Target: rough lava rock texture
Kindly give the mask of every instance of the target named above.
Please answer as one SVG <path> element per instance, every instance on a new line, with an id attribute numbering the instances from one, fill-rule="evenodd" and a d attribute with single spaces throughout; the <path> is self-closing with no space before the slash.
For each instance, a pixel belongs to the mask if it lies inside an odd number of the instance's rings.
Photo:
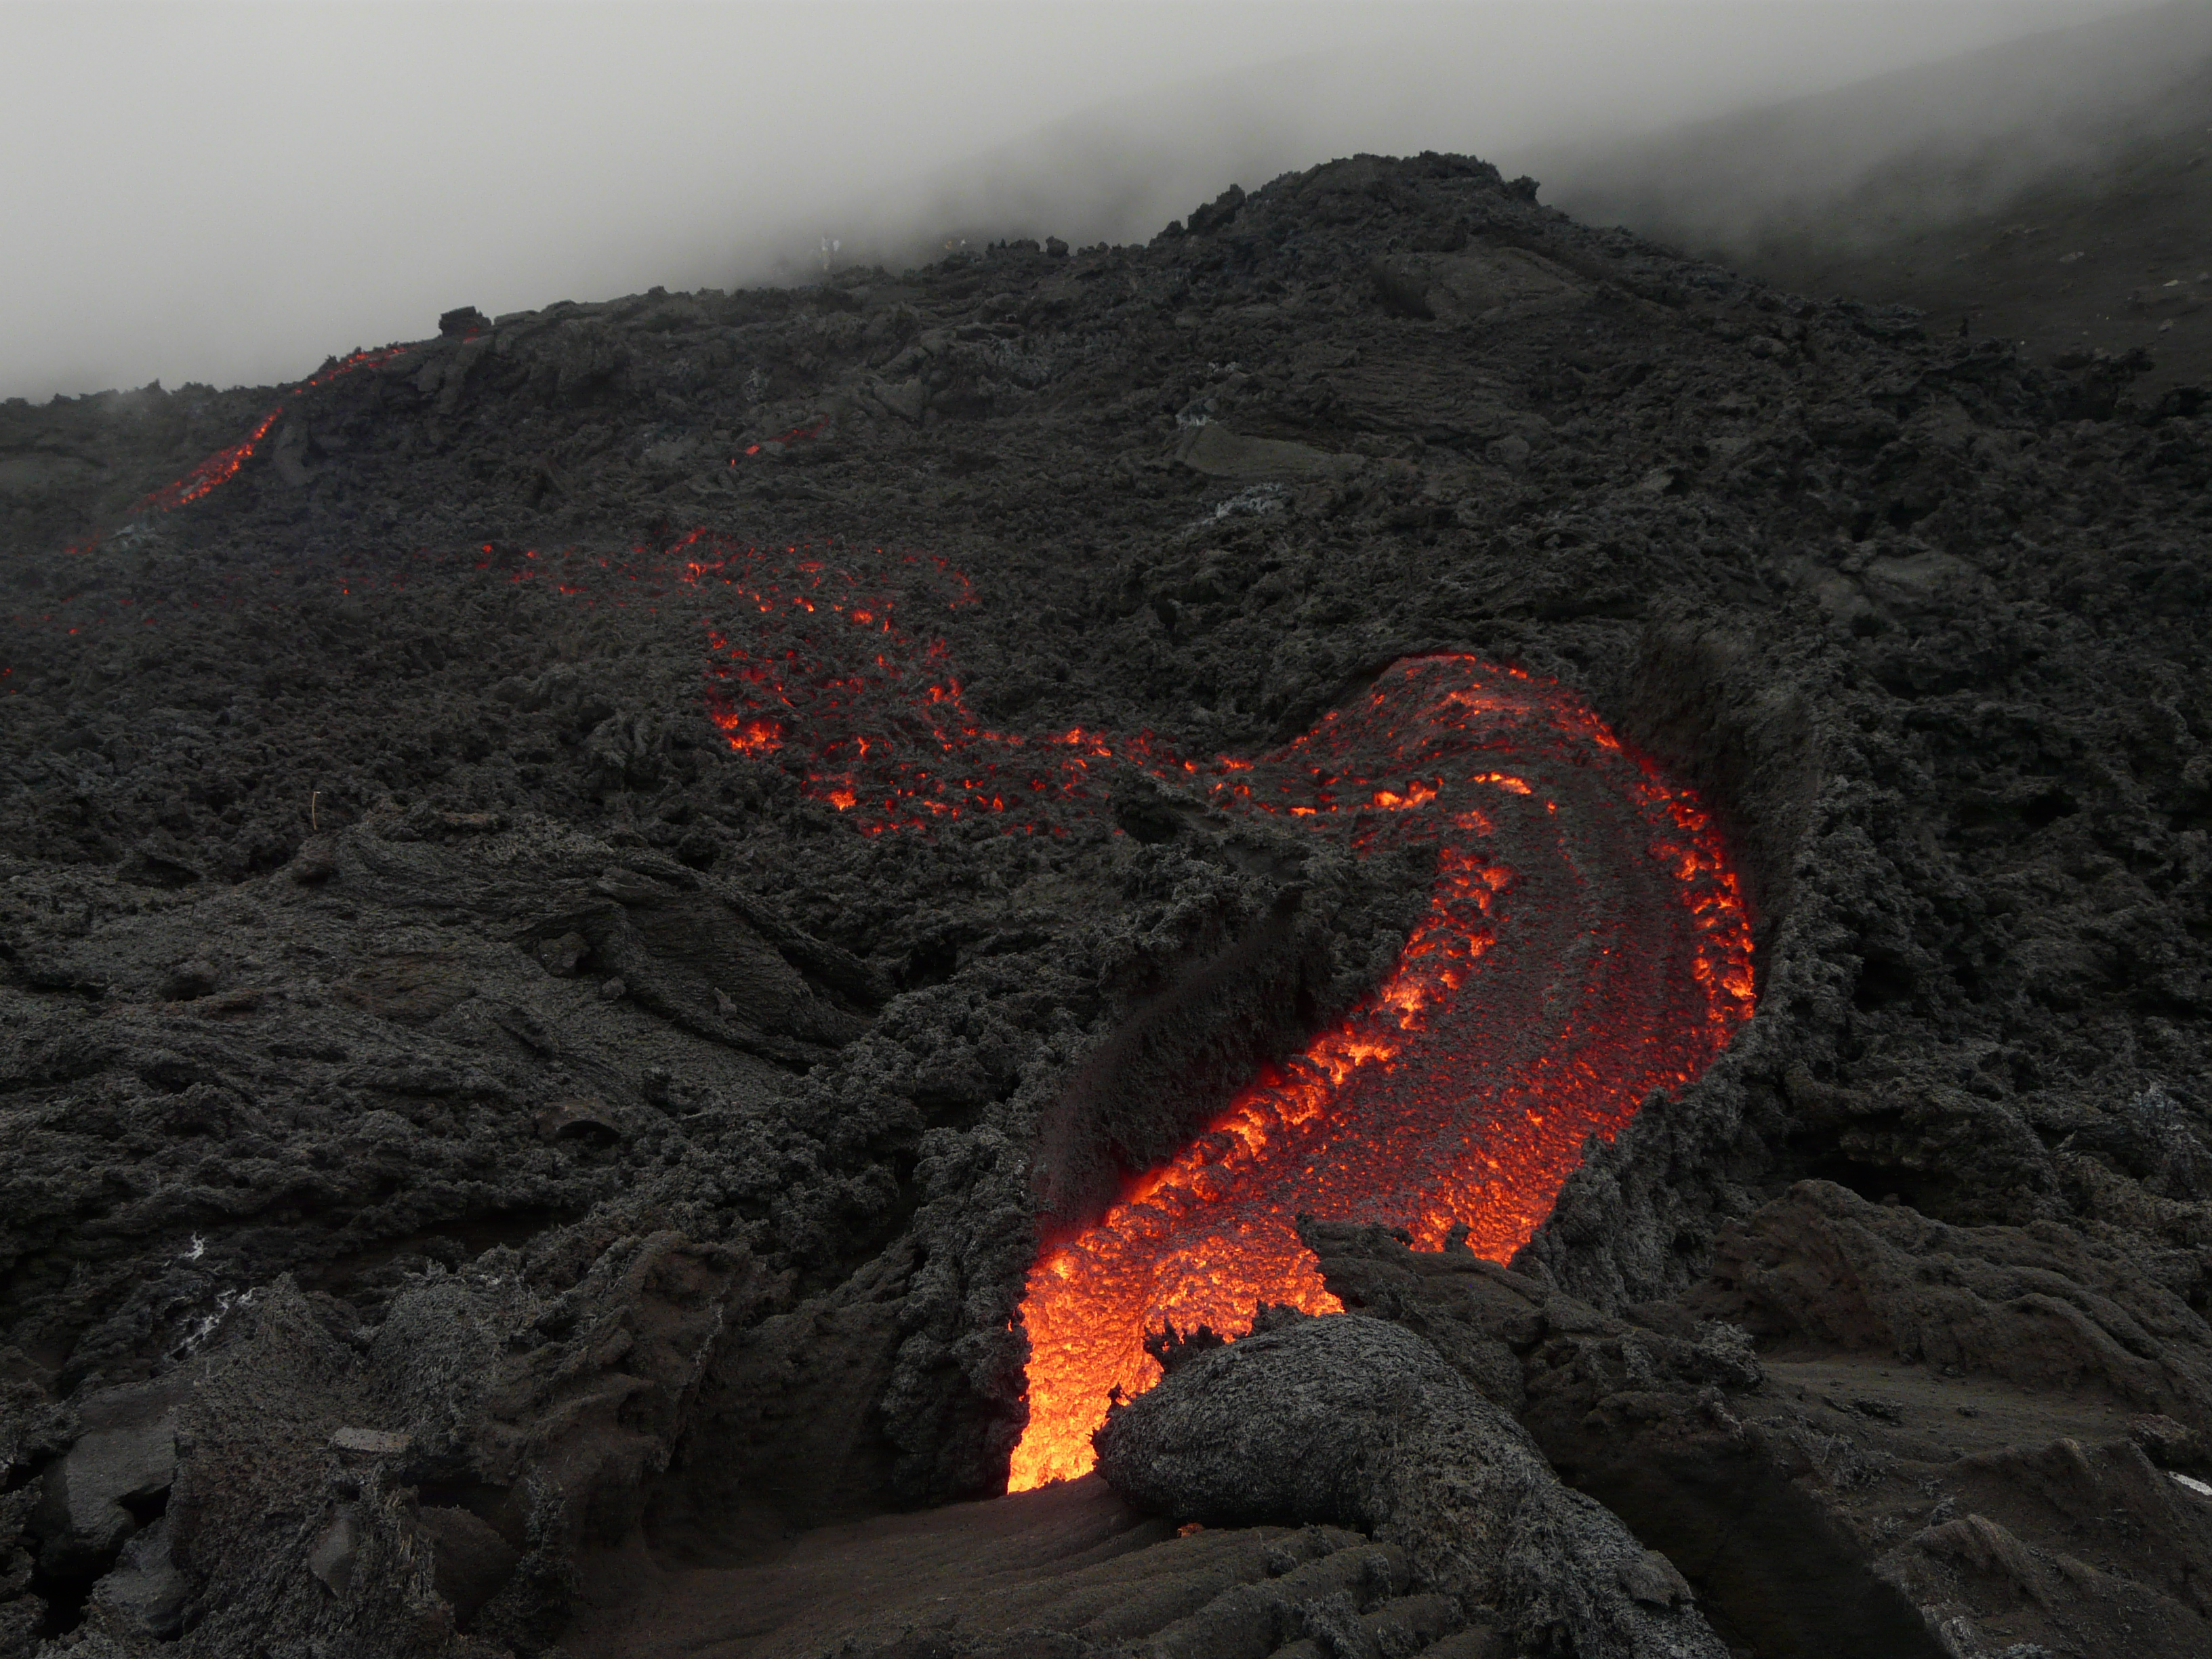
<path id="1" fill-rule="evenodd" d="M 2174 1318 L 2174 1305 L 2076 1235 L 1976 1229 L 1967 1237 L 1997 1263 L 1923 1267 L 1947 1231 L 1900 1207 L 1875 1206 L 1827 1182 L 1805 1182 L 1759 1212 L 1745 1231 L 1753 1237 L 1817 1229 L 1798 1255 L 1770 1243 L 1759 1257 L 1816 1278 L 1791 1299 L 1800 1320 L 1835 1320 L 1836 1328 L 1784 1328 L 1779 1285 L 1765 1310 L 1747 1308 L 1734 1238 L 1723 1245 L 1714 1281 L 1686 1298 L 1604 1313 L 1538 1279 L 1460 1251 L 1416 1252 L 1382 1229 L 1316 1224 L 1304 1234 L 1346 1307 L 1417 1333 L 1470 1384 L 1517 1417 L 1561 1475 L 1611 1507 L 1698 1585 L 1704 1610 L 1734 1651 L 1929 1655 L 2029 1646 L 2090 1655 L 2191 1651 L 2212 1635 L 2201 1575 L 2212 1542 L 2212 1507 L 2190 1482 L 2209 1472 L 2201 1435 L 2155 1408 L 2171 1386 L 2121 1365 L 2119 1387 L 2108 1371 L 2122 1343 L 2154 1347 L 2127 1306 Z M 1992 1352 L 1923 1353 L 1916 1340 L 1946 1329 L 1951 1342 L 1994 1339 Z M 1850 1253 L 1867 1278 L 1838 1285 L 1836 1256 Z"/>
<path id="2" fill-rule="evenodd" d="M 1727 1652 L 1692 1607 L 1690 1588 L 1665 1558 L 1646 1549 L 1602 1506 L 1560 1484 L 1525 1430 L 1446 1364 L 1434 1347 L 1401 1326 L 1346 1316 L 1311 1318 L 1291 1312 L 1266 1316 L 1248 1338 L 1170 1356 L 1164 1381 L 1132 1402 L 1116 1407 L 1097 1434 L 1101 1474 L 1132 1502 L 1183 1519 L 1214 1523 L 1285 1519 L 1353 1527 L 1404 1550 L 1418 1581 L 1473 1606 L 1496 1609 L 1521 1650 L 1577 1656 L 1719 1659 Z"/>
<path id="3" fill-rule="evenodd" d="M 867 586 L 995 731 L 1153 732 L 1188 756 L 1266 751 L 1419 652 L 1468 651 L 1560 681 L 1716 809 L 1753 908 L 1759 1011 L 1717 1064 L 1588 1157 L 1512 1265 L 1310 1234 L 1356 1338 L 1391 1319 L 1527 1431 L 1561 1477 L 1672 1559 L 1735 1652 L 2201 1654 L 2212 1353 L 2212 1123 L 2207 1120 L 2212 423 L 2201 397 L 2133 398 L 2134 357 L 2039 368 L 1999 340 L 1930 338 L 1909 312 L 1783 292 L 1562 216 L 1473 159 L 1355 156 L 1223 197 L 1141 247 L 993 246 L 909 272 L 839 270 L 805 289 L 646 295 L 487 318 L 459 307 L 430 338 L 341 359 L 283 389 L 146 388 L 0 410 L 0 1653 L 447 1658 L 694 1650 L 737 1573 L 759 1615 L 722 1652 L 1093 1653 L 1187 1638 L 1190 1651 L 1512 1653 L 1508 1625 L 1419 1578 L 1415 1544 L 1223 1527 L 1182 1539 L 1065 1492 L 994 1500 L 1026 1416 L 1019 1298 L 1041 1236 L 1040 1146 L 1092 1196 L 1188 1135 L 1241 1072 L 1293 1046 L 1389 972 L 1431 872 L 1224 812 L 1197 791 L 1104 761 L 1088 795 L 871 836 L 828 794 L 801 731 L 771 749 L 718 722 L 732 651 L 793 645 L 721 570 Z M 1016 1533 L 990 1600 L 969 1596 L 950 1538 Z"/>

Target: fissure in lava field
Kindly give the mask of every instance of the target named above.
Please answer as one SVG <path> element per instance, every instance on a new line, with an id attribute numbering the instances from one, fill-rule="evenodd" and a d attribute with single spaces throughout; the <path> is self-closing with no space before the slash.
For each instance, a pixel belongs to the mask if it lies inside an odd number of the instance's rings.
<path id="1" fill-rule="evenodd" d="M 698 546 L 685 580 L 732 587 L 764 624 L 748 647 L 716 631 L 712 702 L 732 749 L 757 756 L 802 742 L 813 760 L 805 788 L 874 834 L 982 812 L 1033 834 L 1026 804 L 1087 794 L 1094 765 L 1117 759 L 1206 793 L 1218 806 L 1303 819 L 1364 853 L 1419 843 L 1437 849 L 1430 903 L 1383 984 L 1292 1058 L 1257 1075 L 1177 1158 L 1136 1179 L 1095 1226 L 1047 1246 L 1031 1270 L 1021 1314 L 1031 1342 L 1029 1426 L 1012 1463 L 1012 1490 L 1084 1474 L 1111 1393 L 1139 1393 L 1159 1375 L 1143 1337 L 1168 1323 L 1240 1335 L 1263 1303 L 1334 1310 L 1295 1230 L 1300 1213 L 1400 1226 L 1426 1249 L 1458 1238 L 1483 1256 L 1505 1261 L 1542 1223 L 1592 1133 L 1610 1139 L 1650 1096 L 1698 1077 L 1753 1011 L 1750 930 L 1739 885 L 1705 810 L 1565 689 L 1465 653 L 1404 659 L 1306 734 L 1263 757 L 1187 762 L 1151 733 L 1124 740 L 1080 729 L 1029 737 L 986 730 L 967 706 L 944 643 L 921 644 L 894 619 L 899 602 L 825 559 L 801 558 L 787 579 L 756 551 Z M 948 569 L 951 610 L 974 602 L 963 579 Z"/>

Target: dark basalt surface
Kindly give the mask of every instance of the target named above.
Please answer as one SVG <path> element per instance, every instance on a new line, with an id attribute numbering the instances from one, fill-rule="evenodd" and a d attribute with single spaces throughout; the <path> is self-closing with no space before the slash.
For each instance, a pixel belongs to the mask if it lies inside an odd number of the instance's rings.
<path id="1" fill-rule="evenodd" d="M 1496 1608 L 1504 1639 L 1522 1651 L 1717 1659 L 1726 1652 L 1693 1607 L 1690 1588 L 1666 1559 L 1647 1550 L 1602 1506 L 1560 1484 L 1527 1431 L 1447 1363 L 1436 1346 L 1399 1323 L 1371 1319 L 1301 1316 L 1267 1318 L 1248 1337 L 1196 1354 L 1172 1354 L 1160 1384 L 1110 1414 L 1097 1437 L 1101 1474 L 1133 1502 L 1172 1516 L 1264 1522 L 1279 1518 L 1354 1527 L 1404 1551 L 1413 1578 L 1457 1603 Z"/>
<path id="2" fill-rule="evenodd" d="M 2206 1116 L 2211 426 L 2192 398 L 2130 398 L 2130 362 L 2040 369 L 1996 342 L 1926 338 L 1911 313 L 1789 295 L 1565 218 L 1478 161 L 1344 161 L 1207 205 L 1141 249 L 998 248 L 904 275 L 841 270 L 806 290 L 647 296 L 489 319 L 457 312 L 438 337 L 307 392 L 137 392 L 0 410 L 0 1653 L 328 1656 L 684 1652 L 1497 1654 L 1563 1638 L 1477 1573 L 1444 1574 L 1370 1505 L 1321 1516 L 1231 1506 L 1183 1539 L 1096 1486 L 885 1518 L 997 1492 L 1023 1419 L 1020 1285 L 1037 1243 L 1031 1157 L 1076 1087 L 1115 1103 L 1107 1160 L 1157 1155 L 1225 1085 L 1373 984 L 1419 911 L 1427 872 L 1235 820 L 1131 770 L 1012 836 L 986 817 L 872 838 L 804 790 L 805 745 L 740 756 L 708 718 L 708 635 L 744 617 L 680 572 L 690 530 L 866 573 L 940 634 L 973 707 L 1000 730 L 1153 730 L 1196 756 L 1281 742 L 1408 653 L 1471 649 L 1561 679 L 1711 801 L 1729 830 L 1756 913 L 1761 1010 L 1711 1073 L 1598 1149 L 1511 1270 L 1344 1227 L 1308 1236 L 1350 1313 L 1421 1339 L 1389 1364 L 1457 1377 L 1462 1405 L 1671 1561 L 1589 1583 L 1573 1548 L 1538 1562 L 1563 1605 L 1657 1608 L 1741 1652 L 2202 1653 L 2212 1611 L 2212 1127 Z M 230 481 L 173 512 L 132 508 L 283 408 Z M 1375 1341 L 1299 1337 L 1324 1381 Z M 967 574 L 977 603 L 946 609 L 938 559 Z"/>

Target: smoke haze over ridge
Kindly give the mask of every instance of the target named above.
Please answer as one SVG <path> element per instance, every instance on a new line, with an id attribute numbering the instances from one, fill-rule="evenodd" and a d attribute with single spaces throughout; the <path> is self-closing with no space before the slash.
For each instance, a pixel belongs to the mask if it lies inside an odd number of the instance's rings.
<path id="1" fill-rule="evenodd" d="M 1514 173 L 1546 154 L 1814 93 L 2019 36 L 2133 9 L 2113 0 L 1711 3 L 1650 0 L 1548 5 L 1056 4 L 996 5 L 338 4 L 302 0 L 258 6 L 0 4 L 0 224 L 7 227 L 0 396 L 43 397 L 145 381 L 280 381 L 356 344 L 427 334 L 442 308 L 472 303 L 489 313 L 633 291 L 804 278 L 819 237 L 842 240 L 842 255 L 915 258 L 939 234 L 1059 234 L 1073 242 L 1139 240 L 1221 189 L 1355 151 L 1471 150 Z"/>
<path id="2" fill-rule="evenodd" d="M 1814 228 L 1836 246 L 1879 243 L 2004 207 L 2008 198 L 2038 181 L 2080 179 L 2144 139 L 2212 133 L 2212 0 L 2169 0 L 2169 3 L 2082 26 L 2042 33 L 1796 100 L 1678 127 L 1640 144 L 1585 141 L 1540 150 L 1536 161 L 1559 204 L 1584 219 L 1624 222 L 1680 243 L 1741 259 L 1776 234 Z"/>

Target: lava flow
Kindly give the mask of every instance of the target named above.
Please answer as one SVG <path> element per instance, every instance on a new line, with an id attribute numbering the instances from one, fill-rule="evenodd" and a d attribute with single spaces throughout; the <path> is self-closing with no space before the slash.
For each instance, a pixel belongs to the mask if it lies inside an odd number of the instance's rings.
<path id="1" fill-rule="evenodd" d="M 1437 846 L 1437 872 L 1429 907 L 1384 983 L 1287 1064 L 1263 1070 L 1176 1159 L 1138 1179 L 1096 1226 L 1044 1251 L 1031 1270 L 1021 1314 L 1031 1343 L 1029 1426 L 1012 1458 L 1011 1491 L 1085 1474 L 1110 1395 L 1140 1393 L 1160 1374 L 1142 1339 L 1168 1323 L 1240 1335 L 1264 1303 L 1320 1312 L 1338 1309 L 1295 1232 L 1297 1215 L 1393 1224 L 1431 1249 L 1458 1235 L 1479 1255 L 1505 1261 L 1544 1220 L 1592 1133 L 1610 1139 L 1652 1093 L 1698 1078 L 1753 1012 L 1750 933 L 1739 888 L 1705 811 L 1565 690 L 1465 655 L 1398 662 L 1358 701 L 1275 754 L 1214 786 L 1267 811 L 1346 820 L 1361 851 L 1419 840 Z"/>
<path id="2" fill-rule="evenodd" d="M 1384 982 L 1286 1062 L 1265 1068 L 1169 1164 L 1136 1177 L 1095 1225 L 1045 1247 L 1030 1270 L 1020 1315 L 1030 1341 L 1028 1427 L 1012 1459 L 1012 1491 L 1085 1474 L 1110 1396 L 1139 1394 L 1159 1376 L 1143 1338 L 1167 1324 L 1243 1334 L 1262 1304 L 1336 1309 L 1295 1228 L 1298 1215 L 1395 1225 L 1428 1249 L 1459 1237 L 1484 1256 L 1506 1261 L 1542 1224 L 1592 1134 L 1610 1139 L 1651 1095 L 1698 1079 L 1753 1011 L 1750 931 L 1739 886 L 1705 810 L 1565 689 L 1468 654 L 1404 659 L 1304 736 L 1259 759 L 1183 760 L 1150 732 L 1122 738 L 1079 727 L 1030 735 L 989 730 L 973 711 L 933 619 L 978 604 L 966 579 L 939 560 L 908 556 L 890 568 L 854 550 L 750 548 L 698 532 L 643 562 L 526 551 L 509 580 L 544 580 L 591 604 L 657 605 L 678 587 L 706 600 L 708 711 L 735 754 L 800 771 L 801 792 L 870 836 L 985 817 L 1015 832 L 1054 834 L 1106 792 L 1103 773 L 1133 766 L 1224 809 L 1294 818 L 1364 853 L 1414 845 L 1435 849 L 1430 902 Z"/>
<path id="3" fill-rule="evenodd" d="M 131 507 L 131 518 L 172 511 L 204 497 L 230 480 L 251 459 L 286 410 L 284 404 L 271 408 L 240 441 L 208 456 L 179 477 L 146 495 Z M 342 359 L 333 360 L 317 374 L 292 386 L 287 398 L 313 390 L 359 369 L 375 367 L 410 349 L 402 344 L 374 350 L 358 350 Z M 101 540 L 95 535 L 72 545 L 65 550 L 79 554 L 92 552 Z"/>
<path id="4" fill-rule="evenodd" d="M 1034 832 L 1036 805 L 1086 797 L 1094 768 L 1119 761 L 1206 793 L 1217 805 L 1298 818 L 1366 852 L 1416 843 L 1437 849 L 1431 902 L 1384 983 L 1292 1059 L 1255 1077 L 1178 1157 L 1135 1180 L 1095 1226 L 1046 1249 L 1030 1271 L 1021 1316 L 1030 1341 L 1028 1430 L 1013 1455 L 1011 1490 L 1081 1474 L 1093 1465 L 1091 1437 L 1115 1391 L 1133 1395 L 1158 1377 L 1143 1337 L 1168 1323 L 1239 1335 L 1263 1303 L 1335 1310 L 1294 1229 L 1298 1214 L 1393 1224 L 1430 1249 L 1458 1236 L 1481 1255 L 1506 1261 L 1541 1224 L 1592 1134 L 1610 1139 L 1651 1094 L 1697 1079 L 1753 1012 L 1750 931 L 1739 886 L 1705 810 L 1565 689 L 1466 654 L 1431 655 L 1395 663 L 1354 703 L 1263 759 L 1184 762 L 1150 733 L 1124 740 L 1080 729 L 1028 737 L 986 730 L 969 708 L 942 641 L 921 646 L 896 618 L 904 600 L 823 556 L 781 567 L 754 551 L 702 548 L 687 579 L 730 586 L 753 613 L 745 646 L 717 631 L 710 702 L 733 750 L 757 757 L 803 738 L 810 761 L 804 787 L 873 834 L 982 813 Z M 975 602 L 962 577 L 942 568 L 953 611 Z"/>

